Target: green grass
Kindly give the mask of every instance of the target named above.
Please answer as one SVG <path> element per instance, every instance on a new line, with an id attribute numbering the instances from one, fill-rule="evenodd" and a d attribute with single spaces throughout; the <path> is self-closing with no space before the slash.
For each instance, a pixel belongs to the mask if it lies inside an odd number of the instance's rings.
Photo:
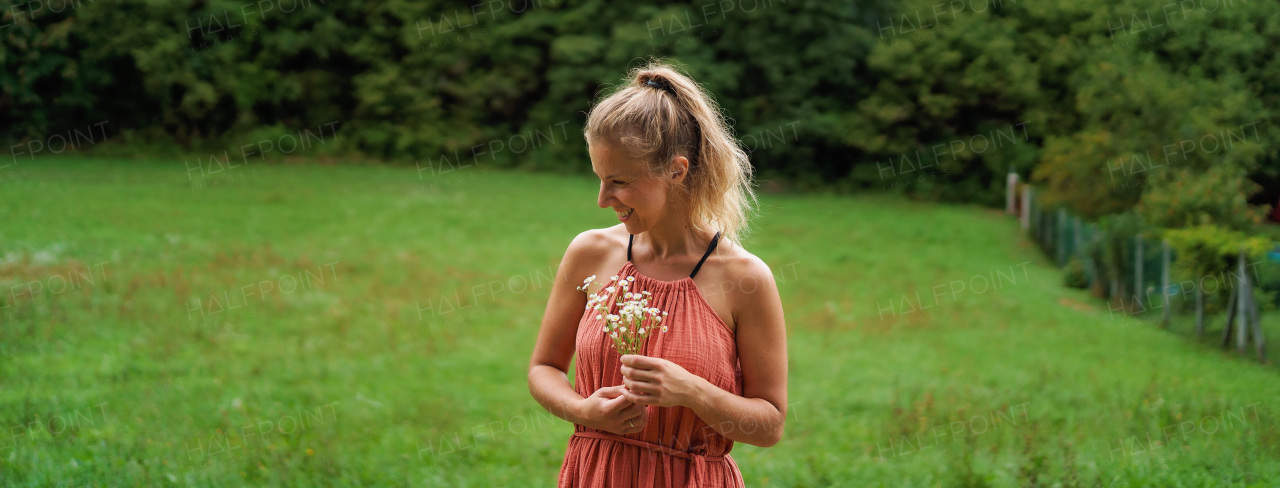
<path id="1" fill-rule="evenodd" d="M 0 464 L 2 486 L 553 486 L 572 426 L 544 413 L 526 391 L 527 363 L 556 264 L 571 238 L 583 229 L 613 225 L 612 213 L 594 207 L 596 184 L 588 178 L 505 172 L 479 167 L 421 180 L 414 169 L 361 166 L 256 165 L 227 170 L 231 183 L 196 190 L 182 162 L 57 159 L 24 164 L 22 176 L 0 183 Z M 1280 477 L 1277 370 L 1135 319 L 1111 316 L 1102 302 L 1061 286 L 1061 275 L 1019 233 L 1016 221 L 990 209 L 924 204 L 883 196 L 767 196 L 748 247 L 775 269 L 788 321 L 791 405 L 785 438 L 772 449 L 736 444 L 733 453 L 749 486 L 1272 486 Z M 242 290 L 285 287 L 301 279 L 291 292 L 241 298 Z M 1000 287 L 975 293 L 980 276 L 1001 281 Z M 918 293 L 929 310 L 905 311 Z M 948 294 L 958 279 L 967 290 Z"/>

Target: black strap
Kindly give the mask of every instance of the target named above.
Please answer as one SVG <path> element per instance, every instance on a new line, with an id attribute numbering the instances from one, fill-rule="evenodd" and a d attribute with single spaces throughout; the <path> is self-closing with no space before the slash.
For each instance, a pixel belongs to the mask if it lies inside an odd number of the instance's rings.
<path id="1" fill-rule="evenodd" d="M 693 278 L 710 255 L 716 248 L 721 236 L 721 232 L 717 232 L 713 238 L 706 252 L 699 262 L 690 275 L 690 278 Z"/>
<path id="2" fill-rule="evenodd" d="M 710 255 L 716 248 L 721 236 L 721 232 L 717 232 L 713 238 L 707 250 L 699 262 L 695 267 L 689 277 L 693 278 Z M 632 245 L 634 242 L 634 235 L 629 233 L 629 240 L 627 250 L 627 260 L 628 262 L 632 261 Z"/>

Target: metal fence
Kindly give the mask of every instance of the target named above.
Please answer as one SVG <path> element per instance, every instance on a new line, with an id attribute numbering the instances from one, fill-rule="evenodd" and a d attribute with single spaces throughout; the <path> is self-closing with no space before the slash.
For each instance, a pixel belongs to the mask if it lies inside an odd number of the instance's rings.
<path id="1" fill-rule="evenodd" d="M 1251 341 L 1260 359 L 1265 360 L 1265 345 L 1254 290 L 1258 277 L 1257 268 L 1268 264 L 1264 261 L 1251 261 L 1241 252 L 1235 271 L 1192 279 L 1181 278 L 1172 269 L 1178 257 L 1167 241 L 1149 238 L 1139 230 L 1130 235 L 1114 236 L 1096 224 L 1071 213 L 1064 207 L 1043 204 L 1032 185 L 1019 184 L 1017 175 L 1010 174 L 1006 212 L 1019 216 L 1023 229 L 1031 240 L 1070 277 L 1078 274 L 1076 286 L 1088 289 L 1107 301 L 1110 314 L 1142 315 L 1154 318 L 1157 313 L 1162 327 L 1167 327 L 1172 315 L 1195 313 L 1195 334 L 1199 337 L 1203 336 L 1207 320 L 1206 311 L 1225 311 L 1226 320 L 1221 343 L 1225 348 L 1234 336 L 1238 351 L 1243 352 Z"/>

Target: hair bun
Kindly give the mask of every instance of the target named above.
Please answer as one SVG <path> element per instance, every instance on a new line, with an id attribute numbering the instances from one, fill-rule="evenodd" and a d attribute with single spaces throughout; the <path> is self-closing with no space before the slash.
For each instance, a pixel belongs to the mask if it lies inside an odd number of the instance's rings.
<path id="1" fill-rule="evenodd" d="M 640 75 L 638 82 L 646 86 L 664 91 L 671 95 L 675 96 L 675 92 L 670 82 L 664 78 L 658 75 L 650 73 Z"/>

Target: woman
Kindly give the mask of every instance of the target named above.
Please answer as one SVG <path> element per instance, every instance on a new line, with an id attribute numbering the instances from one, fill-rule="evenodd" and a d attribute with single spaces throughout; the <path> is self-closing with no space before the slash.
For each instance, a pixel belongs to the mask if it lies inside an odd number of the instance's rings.
<path id="1" fill-rule="evenodd" d="M 559 486 L 743 486 L 742 476 L 729 453 L 734 441 L 769 447 L 781 440 L 786 413 L 787 362 L 784 317 L 775 282 L 767 265 L 736 243 L 754 201 L 749 161 L 732 136 L 714 101 L 691 79 L 664 65 L 657 64 L 635 70 L 626 84 L 596 105 L 589 113 L 585 133 L 593 169 L 601 181 L 597 205 L 614 210 L 621 224 L 580 233 L 570 244 L 559 267 L 530 364 L 529 387 L 536 400 L 551 413 L 576 424 L 560 474 Z M 667 312 L 667 331 L 649 336 L 643 354 L 619 356 L 594 313 L 584 313 L 588 297 L 576 288 L 589 276 L 634 278 L 633 291 L 651 291 L 650 305 Z M 578 358 L 573 386 L 566 373 L 575 352 Z"/>

